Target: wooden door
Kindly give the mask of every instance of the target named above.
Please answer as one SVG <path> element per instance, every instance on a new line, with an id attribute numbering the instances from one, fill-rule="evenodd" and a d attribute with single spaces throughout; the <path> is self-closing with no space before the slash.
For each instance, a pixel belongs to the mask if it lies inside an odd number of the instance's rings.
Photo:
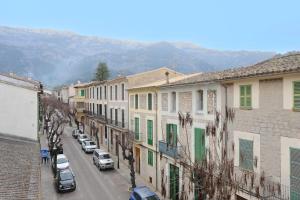
<path id="1" fill-rule="evenodd" d="M 135 155 L 136 167 L 136 172 L 139 173 L 140 173 L 140 149 L 136 147 L 135 149 L 136 157 Z"/>

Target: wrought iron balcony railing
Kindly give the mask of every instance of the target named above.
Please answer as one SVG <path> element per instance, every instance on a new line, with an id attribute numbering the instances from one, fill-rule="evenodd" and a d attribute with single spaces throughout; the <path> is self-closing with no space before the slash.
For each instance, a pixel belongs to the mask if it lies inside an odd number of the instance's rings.
<path id="1" fill-rule="evenodd" d="M 160 152 L 168 156 L 177 159 L 175 158 L 180 158 L 181 154 L 181 146 L 180 146 L 169 144 L 166 142 L 161 140 L 160 142 L 159 140 L 159 152 Z"/>

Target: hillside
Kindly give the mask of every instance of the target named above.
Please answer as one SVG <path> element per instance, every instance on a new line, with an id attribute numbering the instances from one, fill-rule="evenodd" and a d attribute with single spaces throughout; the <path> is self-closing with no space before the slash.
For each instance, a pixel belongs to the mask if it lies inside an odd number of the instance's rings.
<path id="1" fill-rule="evenodd" d="M 120 74 L 129 74 L 164 66 L 170 67 L 181 72 L 189 73 L 199 71 L 213 71 L 226 68 L 252 64 L 274 56 L 274 52 L 233 51 L 221 51 L 203 48 L 192 43 L 180 42 L 155 42 L 151 43 L 110 39 L 88 36 L 84 36 L 69 32 L 20 28 L 0 27 L 0 71 L 9 72 L 13 72 L 22 75 L 29 76 L 42 81 L 49 86 L 68 83 L 78 80 L 85 81 L 90 80 L 98 62 L 101 61 L 106 62 L 110 68 L 113 76 Z"/>

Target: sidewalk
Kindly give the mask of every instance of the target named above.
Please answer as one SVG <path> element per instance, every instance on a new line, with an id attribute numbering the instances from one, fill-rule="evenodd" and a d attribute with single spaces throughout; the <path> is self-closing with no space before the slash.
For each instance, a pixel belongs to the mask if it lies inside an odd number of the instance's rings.
<path id="1" fill-rule="evenodd" d="M 41 164 L 41 183 L 42 195 L 41 195 L 43 200 L 56 200 L 58 199 L 53 184 L 53 178 L 54 180 L 53 174 L 51 169 L 51 165 L 50 160 L 49 160 L 48 164 Z M 47 144 L 46 143 L 46 134 L 40 134 L 40 141 L 41 149 L 44 148 L 48 148 Z"/>
<path id="2" fill-rule="evenodd" d="M 128 188 L 128 190 L 131 185 L 130 178 L 130 170 L 128 165 L 128 161 L 122 159 L 124 158 L 120 157 L 119 167 L 121 168 L 117 169 L 117 156 L 112 154 L 110 154 L 115 162 L 115 170 L 117 170 L 120 175 L 129 183 Z M 135 173 L 136 183 L 137 186 L 146 186 L 148 187 L 158 195 L 161 200 L 166 199 L 164 198 L 163 198 L 159 192 L 160 191 L 155 190 L 155 189 L 151 184 L 146 181 L 137 173 Z M 107 150 L 106 148 L 105 150 Z"/>

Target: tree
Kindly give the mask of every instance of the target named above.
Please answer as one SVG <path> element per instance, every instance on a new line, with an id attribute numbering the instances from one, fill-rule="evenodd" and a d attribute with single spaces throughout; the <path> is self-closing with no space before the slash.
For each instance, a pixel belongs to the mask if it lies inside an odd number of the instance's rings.
<path id="1" fill-rule="evenodd" d="M 182 131 L 181 137 L 176 136 L 181 147 L 179 158 L 174 161 L 182 166 L 182 172 L 181 191 L 179 195 L 179 199 L 182 200 L 188 199 L 189 193 L 193 191 L 195 195 L 195 200 L 214 199 L 231 200 L 234 195 L 241 191 L 245 192 L 251 196 L 260 199 L 266 199 L 266 197 L 277 197 L 278 199 L 282 199 L 282 189 L 280 188 L 280 184 L 273 181 L 267 181 L 264 172 L 257 174 L 244 170 L 237 170 L 234 166 L 234 155 L 235 147 L 234 143 L 228 144 L 229 131 L 228 130 L 229 123 L 233 122 L 235 114 L 233 109 L 226 107 L 223 116 L 220 112 L 215 112 L 215 119 L 206 126 L 205 134 L 201 137 L 208 137 L 209 143 L 203 153 L 204 157 L 200 160 L 193 159 L 191 154 L 190 141 L 191 136 L 188 132 L 192 126 L 193 122 L 192 116 L 188 113 L 186 114 L 178 113 L 179 124 Z M 254 167 L 257 168 L 257 158 L 254 158 Z M 161 191 L 165 191 L 165 185 L 162 185 Z M 204 138 L 200 140 L 205 147 Z M 244 159 L 242 154 L 240 159 Z M 165 184 L 167 182 L 161 181 Z"/>
<path id="2" fill-rule="evenodd" d="M 54 164 L 54 176 L 56 176 L 57 170 L 56 168 L 57 164 L 57 156 L 58 150 L 62 149 L 62 139 L 61 137 L 63 133 L 65 125 L 67 124 L 71 124 L 71 120 L 73 119 L 76 112 L 71 108 L 70 108 L 68 104 L 65 104 L 57 100 L 55 97 L 52 96 L 48 97 L 46 96 L 42 98 L 42 108 L 44 119 L 44 124 L 47 136 L 48 144 L 49 149 L 51 158 L 53 160 Z"/>
<path id="3" fill-rule="evenodd" d="M 130 133 L 132 132 L 126 132 L 128 133 L 123 133 L 126 139 L 123 144 L 119 138 L 117 142 L 120 147 L 121 147 L 122 151 L 122 153 L 123 159 L 128 160 L 128 163 L 130 168 L 131 186 L 132 189 L 136 187 L 135 176 L 135 170 L 134 163 L 135 161 L 133 152 L 133 148 L 134 134 Z"/>
<path id="4" fill-rule="evenodd" d="M 100 81 L 107 80 L 109 78 L 110 74 L 109 70 L 106 63 L 102 62 L 100 62 L 97 67 L 94 80 Z"/>

